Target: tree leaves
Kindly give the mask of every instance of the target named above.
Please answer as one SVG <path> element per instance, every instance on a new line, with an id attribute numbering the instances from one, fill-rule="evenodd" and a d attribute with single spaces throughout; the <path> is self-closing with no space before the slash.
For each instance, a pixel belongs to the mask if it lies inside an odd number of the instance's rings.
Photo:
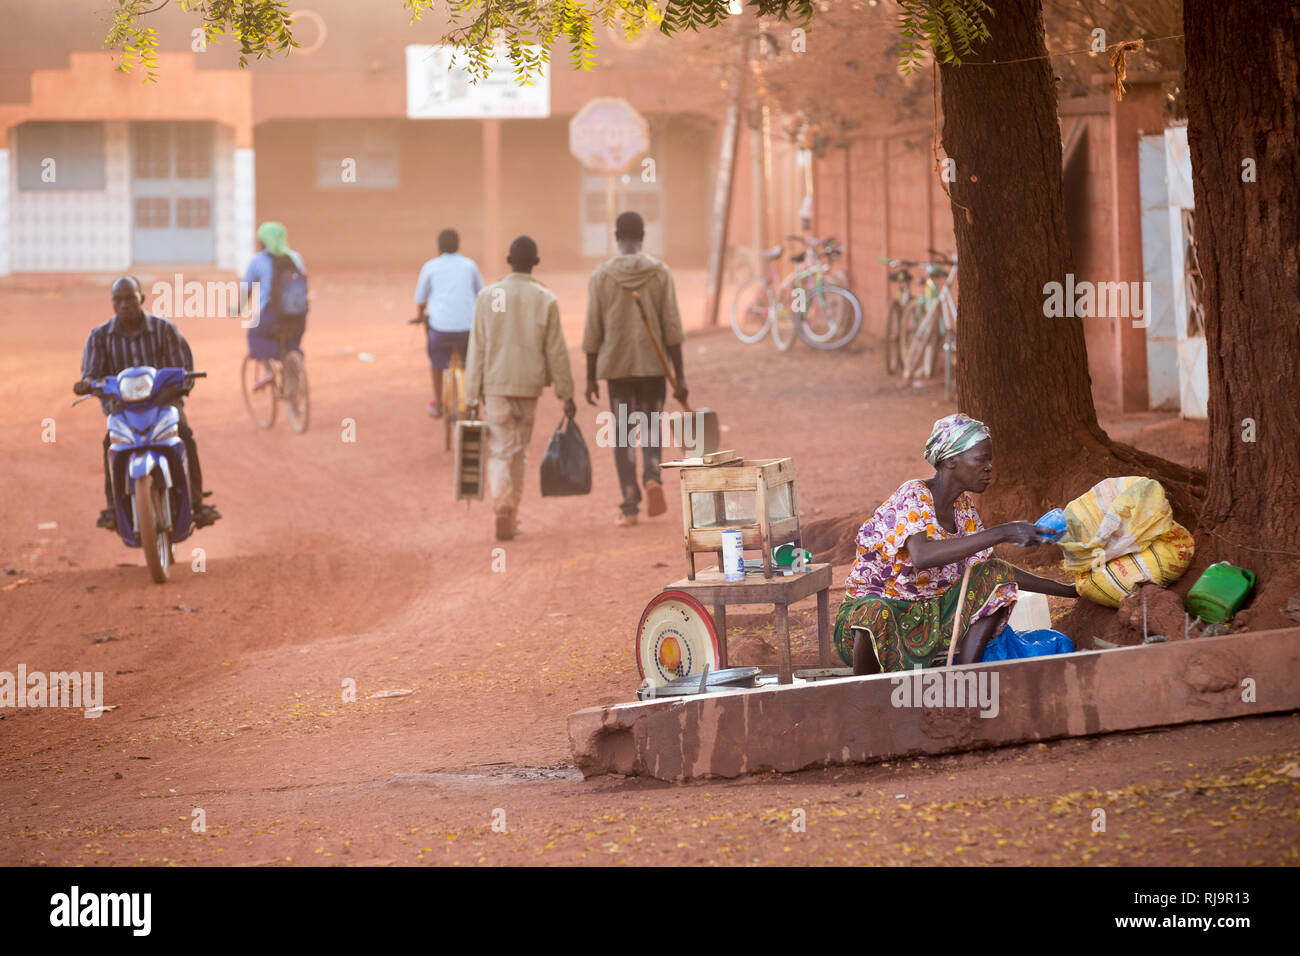
<path id="1" fill-rule="evenodd" d="M 655 27 L 664 35 L 715 28 L 732 14 L 734 0 L 666 0 L 662 8 L 653 0 L 402 0 L 414 23 L 442 4 L 452 25 L 441 40 L 461 48 L 471 77 L 478 79 L 489 74 L 497 49 L 504 49 L 517 83 L 532 84 L 548 64 L 551 46 L 561 41 L 568 45 L 570 67 L 583 71 L 594 68 L 597 50 L 596 27 L 621 28 L 630 40 Z M 982 17 L 993 12 L 985 0 L 900 0 L 901 68 L 907 74 L 922 66 L 929 49 L 945 63 L 957 63 L 990 35 Z M 205 40 L 213 43 L 228 33 L 240 46 L 240 65 L 296 47 L 287 0 L 178 0 L 182 8 L 200 19 Z M 163 6 L 157 0 L 108 0 L 112 25 L 104 43 L 121 54 L 117 69 L 129 73 L 137 64 L 146 67 L 146 82 L 156 78 L 157 35 L 146 23 L 147 16 Z M 747 5 L 755 16 L 809 24 L 816 11 L 813 0 L 751 0 Z"/>
<path id="2" fill-rule="evenodd" d="M 988 39 L 990 34 L 983 17 L 994 12 L 984 0 L 898 0 L 901 8 L 900 29 L 903 39 L 900 57 L 900 70 L 907 75 L 923 66 L 927 47 L 942 63 L 960 65 L 962 56 L 970 55 L 976 45 Z"/>

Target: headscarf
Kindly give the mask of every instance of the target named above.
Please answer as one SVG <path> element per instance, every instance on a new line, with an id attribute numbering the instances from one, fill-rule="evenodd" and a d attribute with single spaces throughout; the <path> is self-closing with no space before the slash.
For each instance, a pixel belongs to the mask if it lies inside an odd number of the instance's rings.
<path id="1" fill-rule="evenodd" d="M 925 459 L 930 465 L 937 467 L 939 462 L 962 453 L 984 440 L 990 438 L 990 431 L 986 425 L 962 413 L 957 413 L 936 421 L 925 449 Z"/>
<path id="2" fill-rule="evenodd" d="M 292 252 L 287 243 L 287 230 L 283 224 L 273 221 L 266 221 L 258 228 L 256 236 L 268 252 L 277 257 L 291 254 Z"/>

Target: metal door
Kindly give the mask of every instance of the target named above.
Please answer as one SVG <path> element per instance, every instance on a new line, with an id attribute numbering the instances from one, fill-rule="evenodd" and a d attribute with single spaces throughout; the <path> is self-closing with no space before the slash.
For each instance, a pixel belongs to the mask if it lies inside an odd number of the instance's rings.
<path id="1" fill-rule="evenodd" d="M 214 140 L 212 123 L 203 122 L 143 122 L 132 124 L 133 259 L 137 263 L 165 262 L 212 263 L 215 259 L 213 158 Z"/>

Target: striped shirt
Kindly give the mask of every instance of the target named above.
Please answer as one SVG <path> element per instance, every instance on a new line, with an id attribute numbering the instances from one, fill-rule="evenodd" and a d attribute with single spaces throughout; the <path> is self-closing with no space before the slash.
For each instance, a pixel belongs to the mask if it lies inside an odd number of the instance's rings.
<path id="1" fill-rule="evenodd" d="M 176 326 L 167 319 L 145 312 L 143 326 L 131 335 L 120 328 L 117 317 L 93 329 L 86 341 L 82 361 L 82 379 L 98 379 L 117 374 L 127 368 L 143 365 L 158 368 L 182 368 L 193 371 L 194 365 L 190 347 Z"/>

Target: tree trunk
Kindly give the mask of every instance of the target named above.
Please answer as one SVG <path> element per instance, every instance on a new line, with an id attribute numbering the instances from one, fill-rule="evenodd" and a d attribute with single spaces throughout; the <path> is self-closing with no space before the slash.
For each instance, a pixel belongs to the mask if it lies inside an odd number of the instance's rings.
<path id="1" fill-rule="evenodd" d="M 1072 271 L 1064 210 L 1061 140 L 1053 71 L 1046 55 L 1041 0 L 993 0 L 989 40 L 959 66 L 941 66 L 944 150 L 955 163 L 955 180 L 950 186 L 959 261 L 958 396 L 960 409 L 989 424 L 993 437 L 997 476 L 985 507 L 999 518 L 1035 519 L 1043 508 L 1063 505 L 1104 477 L 1138 473 L 1162 480 L 1179 521 L 1192 522 L 1199 507 L 1203 474 L 1111 441 L 1099 426 L 1092 399 L 1082 320 L 1045 317 L 1045 283 L 1062 281 Z"/>
<path id="2" fill-rule="evenodd" d="M 1184 0 L 1188 126 L 1195 199 L 1195 231 L 1202 274 L 1209 378 L 1209 487 L 1202 530 L 1212 535 L 1217 556 L 1257 571 L 1295 569 L 1300 559 L 1300 477 L 1296 474 L 1300 434 L 1300 215 L 1296 199 L 1300 170 L 1300 4 L 1275 0 Z"/>

